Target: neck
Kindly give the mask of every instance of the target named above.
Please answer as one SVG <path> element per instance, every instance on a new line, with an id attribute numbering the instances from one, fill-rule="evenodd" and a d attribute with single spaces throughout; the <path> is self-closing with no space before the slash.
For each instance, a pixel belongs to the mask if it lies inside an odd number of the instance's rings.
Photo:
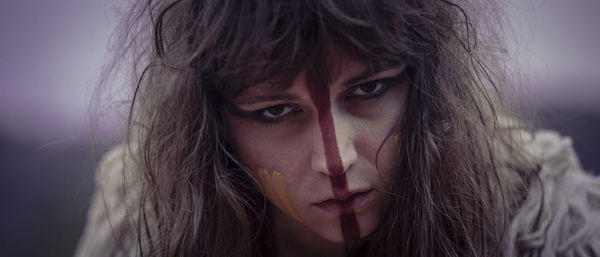
<path id="1" fill-rule="evenodd" d="M 338 243 L 329 241 L 323 238 L 311 231 L 304 225 L 293 219 L 282 212 L 276 207 L 271 206 L 271 212 L 274 222 L 274 239 L 278 257 L 314 256 L 346 257 L 345 243 Z"/>

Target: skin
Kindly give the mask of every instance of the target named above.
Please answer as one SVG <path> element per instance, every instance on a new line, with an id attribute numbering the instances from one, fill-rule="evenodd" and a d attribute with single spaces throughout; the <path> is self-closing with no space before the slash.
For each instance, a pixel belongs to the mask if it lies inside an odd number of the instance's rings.
<path id="1" fill-rule="evenodd" d="M 300 217 L 294 208 L 293 204 L 289 195 L 289 191 L 287 188 L 287 183 L 284 177 L 277 171 L 270 172 L 263 168 L 258 168 L 258 178 L 265 194 L 269 200 L 287 215 L 293 218 L 298 222 L 302 222 Z"/>
<path id="2" fill-rule="evenodd" d="M 230 102 L 238 110 L 224 114 L 233 146 L 243 161 L 257 176 L 267 197 L 277 208 L 272 208 L 275 227 L 278 233 L 277 246 L 286 249 L 299 249 L 301 253 L 322 253 L 330 256 L 343 255 L 343 242 L 359 239 L 372 233 L 379 224 L 382 207 L 397 148 L 396 135 L 386 138 L 402 117 L 409 85 L 403 79 L 404 65 L 388 67 L 355 80 L 366 72 L 365 64 L 344 56 L 327 81 L 317 81 L 310 70 L 301 72 L 290 87 L 277 91 L 267 82 L 249 88 Z M 323 204 L 328 202 L 343 203 L 341 210 L 332 208 L 335 204 Z M 352 221 L 344 221 L 343 213 L 350 213 Z M 343 202 L 348 197 L 359 195 Z"/>

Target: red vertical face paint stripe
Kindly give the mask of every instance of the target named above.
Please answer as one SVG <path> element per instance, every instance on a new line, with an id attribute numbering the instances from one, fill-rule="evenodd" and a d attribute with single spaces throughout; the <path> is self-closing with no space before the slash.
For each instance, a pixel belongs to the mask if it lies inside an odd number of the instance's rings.
<path id="1" fill-rule="evenodd" d="M 340 220 L 342 229 L 342 233 L 345 241 L 348 241 L 360 238 L 360 233 L 357 220 L 354 211 L 352 207 L 352 203 L 349 201 L 345 201 L 342 208 L 340 215 Z"/>
<path id="2" fill-rule="evenodd" d="M 309 71 L 306 75 L 307 88 L 313 102 L 317 108 L 319 125 L 324 145 L 324 150 L 330 181 L 335 198 L 339 200 L 343 200 L 349 197 L 350 193 L 348 187 L 343 165 L 337 144 L 334 123 L 331 111 L 331 106 L 329 93 L 324 78 L 319 77 L 317 72 Z M 353 209 L 350 203 L 345 202 L 340 213 L 340 223 L 343 237 L 345 241 L 355 240 L 359 238 L 360 234 L 358 223 Z"/>
<path id="3" fill-rule="evenodd" d="M 349 197 L 350 195 L 347 185 L 347 180 L 345 174 L 340 174 L 338 175 L 330 175 L 330 181 L 332 186 L 332 190 L 335 197 L 339 200 L 345 199 Z"/>

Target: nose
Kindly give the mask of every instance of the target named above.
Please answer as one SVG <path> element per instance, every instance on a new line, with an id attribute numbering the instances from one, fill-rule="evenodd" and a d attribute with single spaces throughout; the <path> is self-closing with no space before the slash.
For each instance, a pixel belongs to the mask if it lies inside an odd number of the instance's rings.
<path id="1" fill-rule="evenodd" d="M 329 119 L 319 118 L 318 124 L 314 130 L 315 131 L 313 152 L 311 158 L 311 167 L 313 171 L 322 173 L 331 176 L 339 175 L 344 173 L 356 162 L 358 155 L 354 144 L 353 133 L 351 126 L 347 120 L 341 115 L 334 115 L 333 112 Z"/>

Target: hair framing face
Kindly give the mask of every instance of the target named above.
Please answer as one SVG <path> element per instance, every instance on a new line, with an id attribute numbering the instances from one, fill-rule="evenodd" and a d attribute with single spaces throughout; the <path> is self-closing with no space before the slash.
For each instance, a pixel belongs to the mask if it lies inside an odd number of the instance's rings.
<path id="1" fill-rule="evenodd" d="M 500 240 L 497 213 L 504 213 L 505 209 L 495 209 L 505 200 L 499 180 L 496 148 L 513 146 L 513 138 L 498 126 L 496 101 L 489 95 L 496 84 L 494 54 L 488 56 L 473 27 L 478 16 L 489 19 L 497 8 L 492 0 L 484 2 L 411 0 L 397 1 L 374 0 L 328 1 L 237 1 L 231 0 L 197 1 L 137 1 L 125 22 L 123 49 L 135 55 L 136 64 L 147 69 L 138 79 L 129 125 L 133 136 L 140 136 L 129 143 L 139 145 L 139 162 L 143 181 L 141 206 L 153 206 L 148 210 L 141 207 L 138 227 L 141 251 L 160 256 L 194 255 L 221 256 L 265 255 L 273 246 L 262 243 L 270 236 L 262 215 L 264 198 L 256 193 L 251 176 L 240 171 L 243 166 L 229 146 L 220 114 L 223 100 L 257 83 L 271 81 L 275 87 L 286 86 L 305 68 L 325 60 L 336 61 L 336 58 L 322 58 L 329 48 L 336 48 L 372 67 L 380 65 L 405 63 L 412 71 L 407 113 L 403 120 L 395 176 L 391 181 L 390 197 L 380 229 L 370 237 L 373 254 L 417 256 L 489 256 Z M 527 178 L 518 150 L 511 152 L 511 170 L 517 178 Z M 157 232 L 146 238 L 141 228 L 148 223 L 157 224 Z M 428 222 L 413 222 L 423 217 Z"/>

